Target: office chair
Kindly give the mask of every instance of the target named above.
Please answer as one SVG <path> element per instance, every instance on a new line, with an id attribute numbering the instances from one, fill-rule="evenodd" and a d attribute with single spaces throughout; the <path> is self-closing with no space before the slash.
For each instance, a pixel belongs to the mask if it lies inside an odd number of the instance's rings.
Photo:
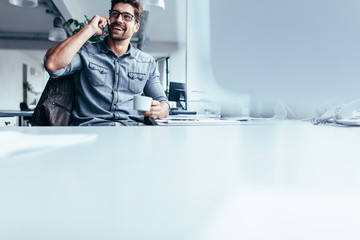
<path id="1" fill-rule="evenodd" d="M 34 110 L 31 122 L 32 126 L 69 126 L 72 121 L 72 112 L 74 108 L 75 92 L 74 75 L 67 75 L 56 79 L 52 78 L 49 79 L 42 94 L 38 103 Z"/>

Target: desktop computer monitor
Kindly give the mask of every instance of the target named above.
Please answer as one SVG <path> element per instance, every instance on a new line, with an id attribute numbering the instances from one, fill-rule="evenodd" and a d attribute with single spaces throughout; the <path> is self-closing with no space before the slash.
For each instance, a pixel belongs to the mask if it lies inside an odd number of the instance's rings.
<path id="1" fill-rule="evenodd" d="M 192 90 L 201 90 L 213 80 L 215 86 L 232 93 L 247 94 L 251 97 L 251 111 L 257 108 L 261 112 L 271 116 L 278 101 L 282 101 L 298 118 L 314 116 L 317 107 L 346 103 L 360 97 L 360 30 L 360 6 L 358 0 L 291 0 L 221 0 L 198 0 L 188 2 L 188 73 L 188 87 Z"/>
<path id="2" fill-rule="evenodd" d="M 178 109 L 186 109 L 186 100 L 187 102 L 186 95 L 186 85 L 185 83 L 175 82 L 170 82 L 169 87 L 169 101 L 177 102 L 176 103 L 176 105 Z"/>

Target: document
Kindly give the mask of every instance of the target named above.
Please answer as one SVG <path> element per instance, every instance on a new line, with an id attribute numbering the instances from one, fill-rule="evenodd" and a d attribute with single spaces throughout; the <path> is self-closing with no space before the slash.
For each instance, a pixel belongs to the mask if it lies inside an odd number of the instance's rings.
<path id="1" fill-rule="evenodd" d="M 173 118 L 169 119 L 164 119 L 156 120 L 156 122 L 160 125 L 182 126 L 197 126 L 201 125 L 205 126 L 218 125 L 237 125 L 241 124 L 241 121 L 237 120 L 232 120 L 212 119 L 199 119 L 193 118 L 195 119 L 187 118 L 180 118 L 176 119 Z"/>
<path id="2" fill-rule="evenodd" d="M 94 134 L 68 134 L 44 135 L 30 134 L 22 133 L 14 131 L 5 131 L 0 133 L 0 159 L 14 155 L 37 151 L 61 148 L 78 144 L 96 141 L 98 135 Z"/>

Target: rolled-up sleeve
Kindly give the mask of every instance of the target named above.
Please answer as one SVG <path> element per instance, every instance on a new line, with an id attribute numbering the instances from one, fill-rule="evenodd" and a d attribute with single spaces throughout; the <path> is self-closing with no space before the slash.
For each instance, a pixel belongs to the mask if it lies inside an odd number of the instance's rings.
<path id="1" fill-rule="evenodd" d="M 56 71 L 52 72 L 47 69 L 46 70 L 49 74 L 51 78 L 56 78 L 74 73 L 81 70 L 82 66 L 81 58 L 79 54 L 80 53 L 77 53 L 71 62 L 71 63 L 64 67 Z M 44 66 L 46 66 L 45 61 L 46 63 L 46 56 L 44 56 Z"/>

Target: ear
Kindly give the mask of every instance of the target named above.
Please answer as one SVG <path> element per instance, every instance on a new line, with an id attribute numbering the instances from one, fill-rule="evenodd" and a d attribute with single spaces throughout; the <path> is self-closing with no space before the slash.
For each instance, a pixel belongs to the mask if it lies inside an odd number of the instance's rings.
<path id="1" fill-rule="evenodd" d="M 134 27 L 134 32 L 137 32 L 138 31 L 140 27 L 140 23 L 137 23 Z"/>

